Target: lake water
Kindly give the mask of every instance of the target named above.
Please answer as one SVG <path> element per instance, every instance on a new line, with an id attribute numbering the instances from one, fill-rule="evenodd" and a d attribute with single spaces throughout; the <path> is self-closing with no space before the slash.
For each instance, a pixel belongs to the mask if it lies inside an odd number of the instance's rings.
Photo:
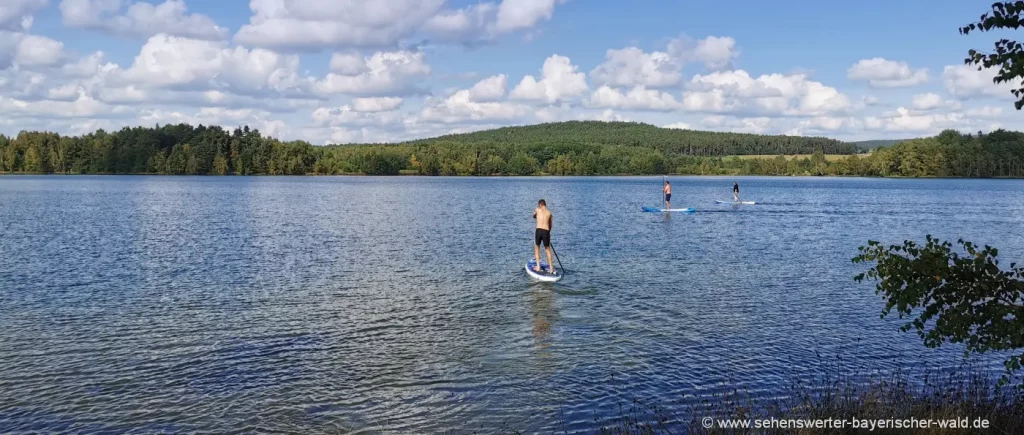
<path id="1" fill-rule="evenodd" d="M 851 277 L 869 267 L 849 261 L 870 238 L 890 243 L 932 235 L 996 245 L 1006 266 L 1024 255 L 1024 180 L 916 180 L 740 177 L 741 199 L 759 202 L 752 206 L 716 205 L 714 199 L 731 200 L 732 177 L 673 177 L 673 207 L 696 207 L 695 214 L 640 213 L 641 206 L 660 206 L 661 177 L 599 178 L 233 177 L 7 176 L 0 181 L 0 433 L 70 431 L 233 433 L 237 431 L 412 433 L 592 428 L 637 397 L 679 412 L 695 398 L 737 388 L 762 396 L 780 395 L 793 378 L 821 373 L 821 356 L 840 354 L 850 368 L 886 371 L 901 365 L 948 367 L 960 362 L 958 348 L 925 349 L 915 334 L 898 332 L 899 319 L 879 319 L 883 304 L 872 283 L 856 284 Z M 534 205 L 543 197 L 554 214 L 553 243 L 564 266 L 572 270 L 560 284 L 531 284 L 522 265 L 532 254 Z"/>

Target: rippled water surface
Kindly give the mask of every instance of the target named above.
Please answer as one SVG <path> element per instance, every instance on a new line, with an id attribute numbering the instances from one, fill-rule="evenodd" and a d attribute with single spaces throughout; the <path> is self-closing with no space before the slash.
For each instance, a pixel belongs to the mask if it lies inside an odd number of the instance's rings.
<path id="1" fill-rule="evenodd" d="M 869 238 L 894 243 L 927 235 L 995 244 L 1006 264 L 1024 255 L 1024 182 L 1000 180 L 897 180 L 796 178 L 739 178 L 744 199 L 759 202 L 752 206 L 716 205 L 714 199 L 731 200 L 732 178 L 673 177 L 673 207 L 696 207 L 696 214 L 639 213 L 641 206 L 659 206 L 661 178 L 303 178 L 0 176 L 0 432 L 230 432 L 244 431 L 411 433 L 590 428 L 638 397 L 678 411 L 695 398 L 736 387 L 766 396 L 780 394 L 792 378 L 820 372 L 818 355 L 842 354 L 848 364 L 867 370 L 891 370 L 900 361 L 918 366 L 948 366 L 958 362 L 957 348 L 924 349 L 916 335 L 897 332 L 898 320 L 878 318 L 883 305 L 871 284 L 856 284 L 851 277 L 867 268 L 849 261 Z M 553 244 L 569 274 L 558 284 L 531 284 L 521 266 L 532 253 L 532 210 L 538 198 L 545 198 L 554 214 Z"/>

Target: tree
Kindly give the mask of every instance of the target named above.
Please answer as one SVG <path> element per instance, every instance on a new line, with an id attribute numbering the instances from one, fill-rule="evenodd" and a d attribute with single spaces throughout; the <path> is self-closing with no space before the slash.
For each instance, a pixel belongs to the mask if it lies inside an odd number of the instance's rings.
<path id="1" fill-rule="evenodd" d="M 1017 110 L 1021 110 L 1024 105 L 1024 48 L 1021 43 L 1004 38 L 996 41 L 994 53 L 983 53 L 973 49 L 969 50 L 968 55 L 964 62 L 968 65 L 977 65 L 979 70 L 990 68 L 999 68 L 993 80 L 995 84 L 1004 83 L 1013 83 L 1019 79 L 1019 88 L 1011 90 L 1012 94 L 1018 99 L 1014 105 Z M 982 14 L 979 21 L 960 28 L 960 34 L 966 35 L 973 31 L 989 31 L 997 29 L 1018 29 L 1024 25 L 1024 1 L 993 3 L 991 12 Z"/>
<path id="2" fill-rule="evenodd" d="M 996 257 L 999 251 L 987 245 L 982 249 L 969 242 L 957 241 L 968 254 L 963 256 L 951 251 L 951 243 L 939 241 L 928 234 L 923 248 L 912 241 L 886 247 L 876 241 L 869 241 L 867 246 L 859 247 L 860 254 L 852 260 L 856 263 L 875 261 L 876 265 L 854 279 L 859 282 L 866 278 L 878 280 L 876 292 L 882 295 L 886 302 L 883 318 L 894 310 L 901 319 L 915 317 L 899 329 L 904 332 L 915 329 L 926 346 L 935 348 L 945 342 L 965 344 L 966 352 L 983 353 L 989 351 L 1018 351 L 1004 361 L 1006 371 L 999 384 L 1006 384 L 1014 372 L 1021 369 L 1024 359 L 1024 314 L 1024 269 L 1012 263 L 1007 271 L 1000 270 Z"/>

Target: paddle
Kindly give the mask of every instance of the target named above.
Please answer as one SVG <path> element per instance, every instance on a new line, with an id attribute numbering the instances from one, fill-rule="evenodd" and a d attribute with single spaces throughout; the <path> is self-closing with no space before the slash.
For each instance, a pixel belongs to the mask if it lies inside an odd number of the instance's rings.
<path id="1" fill-rule="evenodd" d="M 557 252 L 553 246 L 553 244 L 549 244 L 548 246 L 550 247 L 555 256 L 555 257 L 559 264 L 559 268 L 563 270 L 563 274 L 569 272 L 563 267 L 559 257 L 558 258 Z"/>

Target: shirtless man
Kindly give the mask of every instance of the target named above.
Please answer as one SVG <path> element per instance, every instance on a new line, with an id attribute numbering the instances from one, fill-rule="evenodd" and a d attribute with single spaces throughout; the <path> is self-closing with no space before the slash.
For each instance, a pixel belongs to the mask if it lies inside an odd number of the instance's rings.
<path id="1" fill-rule="evenodd" d="M 546 203 L 543 199 L 539 199 L 538 206 L 534 211 L 533 216 L 536 220 L 535 241 L 535 257 L 536 263 L 534 270 L 538 272 L 542 271 L 540 265 L 540 246 L 542 241 L 546 249 L 549 268 L 549 273 L 554 273 L 554 269 L 552 259 L 552 251 L 550 245 L 550 233 L 552 226 L 553 217 L 550 211 L 546 207 Z"/>
<path id="2" fill-rule="evenodd" d="M 737 202 L 739 201 L 738 194 L 739 196 L 739 191 L 738 182 L 734 182 L 733 190 L 734 196 L 734 201 Z"/>
<path id="3" fill-rule="evenodd" d="M 666 210 L 667 210 L 671 209 L 670 205 L 671 193 L 671 187 L 669 182 L 665 180 L 665 186 L 663 187 L 663 191 L 665 195 L 665 206 Z"/>

